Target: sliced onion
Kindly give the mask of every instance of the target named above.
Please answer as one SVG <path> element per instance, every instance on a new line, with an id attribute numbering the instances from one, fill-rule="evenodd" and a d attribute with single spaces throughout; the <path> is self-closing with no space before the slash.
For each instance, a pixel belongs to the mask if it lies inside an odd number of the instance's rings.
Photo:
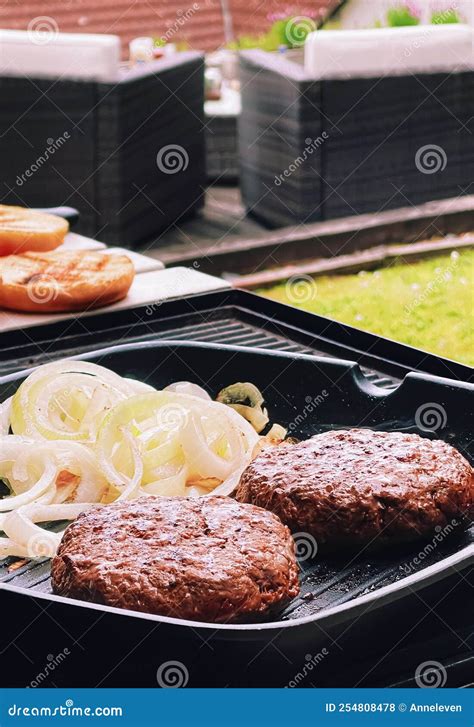
<path id="1" fill-rule="evenodd" d="M 199 485 L 192 485 L 187 488 L 186 489 L 186 496 L 191 497 L 201 497 L 209 494 L 209 490 L 206 489 L 206 488 Z"/>
<path id="2" fill-rule="evenodd" d="M 0 405 L 0 435 L 6 435 L 9 433 L 10 425 L 10 421 L 11 407 L 13 396 L 7 399 L 2 403 Z"/>
<path id="3" fill-rule="evenodd" d="M 118 401 L 136 393 L 136 389 L 132 384 L 110 370 L 92 363 L 80 361 L 62 361 L 44 365 L 35 370 L 21 385 L 13 398 L 10 416 L 11 425 L 15 434 L 24 434 L 39 439 L 62 439 L 91 440 L 91 422 L 90 415 L 87 428 L 81 428 L 81 421 L 75 431 L 51 421 L 51 403 L 56 404 L 56 408 L 61 413 L 62 405 L 61 398 L 67 390 L 71 396 L 72 390 L 83 391 L 88 399 L 92 399 L 91 403 L 94 410 L 94 418 L 102 418 L 110 407 Z M 93 399 L 96 389 L 105 393 L 101 408 Z M 64 405 L 63 412 L 67 420 L 68 413 Z"/>
<path id="4" fill-rule="evenodd" d="M 267 410 L 256 407 L 252 407 L 241 404 L 227 404 L 232 408 L 249 422 L 253 427 L 257 433 L 261 433 L 269 421 Z"/>
<path id="5" fill-rule="evenodd" d="M 240 478 L 244 470 L 247 466 L 249 462 L 246 458 L 240 464 L 238 468 L 225 480 L 210 493 L 205 493 L 208 494 L 226 496 L 230 495 L 236 488 L 240 480 Z"/>
<path id="6" fill-rule="evenodd" d="M 182 429 L 180 439 L 186 462 L 188 463 L 189 475 L 192 479 L 203 477 L 211 477 L 223 480 L 228 476 L 233 463 L 215 454 L 209 446 L 204 432 L 201 419 L 196 412 L 190 412 L 185 425 Z M 236 442 L 239 449 L 237 456 L 241 454 L 241 443 L 232 428 L 229 427 L 228 436 L 233 438 L 234 443 Z"/>
<path id="7" fill-rule="evenodd" d="M 0 511 L 8 511 L 26 504 L 34 500 L 45 493 L 48 489 L 53 489 L 58 470 L 56 464 L 52 462 L 46 462 L 41 476 L 33 486 L 21 494 L 17 495 L 8 496 L 0 500 Z"/>
<path id="8" fill-rule="evenodd" d="M 30 557 L 28 555 L 27 549 L 9 538 L 3 537 L 0 540 L 0 558 L 4 558 L 14 556 L 24 558 Z"/>
<path id="9" fill-rule="evenodd" d="M 166 496 L 184 496 L 187 494 L 186 489 L 186 481 L 188 472 L 185 463 L 180 467 L 176 468 L 175 473 L 164 476 L 154 481 L 142 486 L 141 490 L 144 494 Z"/>
<path id="10" fill-rule="evenodd" d="M 152 448 L 146 447 L 146 440 L 141 437 L 137 438 L 142 446 L 141 453 L 144 469 L 144 481 L 156 478 L 156 472 L 159 468 L 176 459 L 182 458 L 182 450 L 179 436 L 173 433 L 169 433 L 164 442 Z M 153 434 L 152 429 L 149 434 Z"/>
<path id="11" fill-rule="evenodd" d="M 6 477 L 15 495 L 0 499 L 0 512 L 21 506 L 36 499 L 50 488 L 53 498 L 56 479 L 60 471 L 65 470 L 80 477 L 80 481 L 74 491 L 74 499 L 78 501 L 99 501 L 108 484 L 100 470 L 93 452 L 85 446 L 75 442 L 60 441 L 39 443 L 24 437 L 12 435 L 0 438 L 0 476 Z M 35 472 L 42 471 L 41 477 L 35 479 Z"/>
<path id="12" fill-rule="evenodd" d="M 52 505 L 31 504 L 10 512 L 3 520 L 3 530 L 10 539 L 20 546 L 22 553 L 11 553 L 19 556 L 26 552 L 26 558 L 54 557 L 63 533 L 55 533 L 39 527 L 34 523 L 58 520 L 73 520 L 80 514 L 94 505 L 91 503 Z"/>
<path id="13" fill-rule="evenodd" d="M 275 423 L 272 426 L 265 436 L 268 441 L 278 443 L 284 440 L 287 434 L 287 429 L 280 425 Z"/>
<path id="14" fill-rule="evenodd" d="M 197 397 L 208 401 L 212 401 L 211 397 L 205 390 L 205 389 L 198 385 L 190 382 L 183 381 L 181 382 L 177 382 L 169 385 L 162 390 L 166 391 L 170 391 L 175 393 L 184 394 Z"/>
<path id="15" fill-rule="evenodd" d="M 141 381 L 126 377 L 122 379 L 129 384 L 135 394 L 144 393 L 150 393 L 156 391 L 155 387 L 151 386 L 151 385 Z"/>
<path id="16" fill-rule="evenodd" d="M 106 489 L 108 484 L 98 465 L 96 455 L 86 445 L 75 442 L 59 441 L 54 443 L 54 456 L 58 464 L 58 469 L 62 469 L 74 474 L 79 475 L 80 480 L 74 492 L 73 498 L 75 502 L 99 502 Z M 49 445 L 44 445 L 42 450 L 47 450 Z"/>
<path id="17" fill-rule="evenodd" d="M 247 382 L 239 382 L 223 388 L 217 396 L 217 401 L 221 402 L 231 407 L 252 424 L 257 433 L 261 433 L 269 421 L 267 410 L 263 408 L 264 398 L 261 392 L 254 384 Z"/>
<path id="18" fill-rule="evenodd" d="M 256 452 L 258 443 L 284 437 L 285 431 L 275 424 L 265 439 L 256 434 L 269 421 L 260 392 L 251 384 L 236 384 L 220 393 L 225 398 L 251 393 L 251 406 L 241 400 L 214 402 L 203 388 L 189 382 L 178 382 L 161 391 L 141 382 L 124 378 L 98 365 L 80 361 L 61 361 L 39 367 L 23 382 L 14 396 L 0 405 L 0 476 L 10 484 L 12 494 L 0 500 L 0 528 L 7 536 L 0 538 L 0 556 L 51 557 L 56 551 L 61 535 L 39 527 L 37 523 L 73 519 L 81 512 L 98 504 L 147 496 L 179 496 L 200 497 L 212 494 L 229 495 L 236 488 L 242 472 Z"/>
<path id="19" fill-rule="evenodd" d="M 186 464 L 187 478 L 191 481 L 202 478 L 216 478 L 222 482 L 228 479 L 234 468 L 239 468 L 250 460 L 258 436 L 251 426 L 233 410 L 223 404 L 169 391 L 162 391 L 151 394 L 138 395 L 116 405 L 106 417 L 98 433 L 97 452 L 99 463 L 106 478 L 123 492 L 125 483 L 136 476 L 137 467 L 133 462 L 131 442 L 136 441 L 141 459 L 145 466 L 141 474 L 147 477 L 141 483 L 142 487 L 154 481 L 154 469 L 165 465 L 176 457 L 180 451 Z M 219 437 L 225 439 L 226 451 L 224 456 L 212 449 Z M 127 446 L 123 440 L 128 431 Z M 156 441 L 158 446 L 149 448 Z M 178 491 L 183 491 L 180 484 Z"/>
<path id="20" fill-rule="evenodd" d="M 127 483 L 118 499 L 119 500 L 123 500 L 132 499 L 137 493 L 140 487 L 141 482 L 143 478 L 143 463 L 141 459 L 137 442 L 133 436 L 129 431 L 124 430 L 123 435 L 129 446 L 132 455 L 133 465 L 133 476 L 129 478 Z"/>

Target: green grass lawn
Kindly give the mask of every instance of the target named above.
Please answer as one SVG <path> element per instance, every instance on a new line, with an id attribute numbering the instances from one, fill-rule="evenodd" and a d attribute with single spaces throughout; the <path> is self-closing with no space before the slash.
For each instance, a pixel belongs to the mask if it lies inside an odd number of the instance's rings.
<path id="1" fill-rule="evenodd" d="M 373 272 L 361 272 L 355 275 L 312 277 L 305 275 L 291 278 L 283 284 L 257 291 L 263 295 L 327 317 L 470 365 L 474 365 L 474 294 L 473 290 L 474 251 L 463 251 L 414 263 L 398 263 Z"/>

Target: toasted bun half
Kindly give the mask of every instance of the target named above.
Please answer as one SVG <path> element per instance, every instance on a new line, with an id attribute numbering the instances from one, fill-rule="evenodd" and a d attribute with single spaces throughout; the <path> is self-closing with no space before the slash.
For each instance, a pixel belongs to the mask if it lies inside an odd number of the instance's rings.
<path id="1" fill-rule="evenodd" d="M 55 215 L 34 211 L 21 207 L 0 205 L 0 256 L 21 253 L 27 251 L 47 251 L 52 250 L 62 244 L 70 226 L 67 221 Z"/>
<path id="2" fill-rule="evenodd" d="M 135 272 L 131 260 L 125 255 L 106 254 L 93 251 L 62 251 L 41 253 L 28 252 L 21 255 L 12 255 L 0 259 L 0 307 L 18 311 L 35 312 L 65 312 L 78 311 L 99 307 L 121 300 L 126 296 L 133 281 Z"/>

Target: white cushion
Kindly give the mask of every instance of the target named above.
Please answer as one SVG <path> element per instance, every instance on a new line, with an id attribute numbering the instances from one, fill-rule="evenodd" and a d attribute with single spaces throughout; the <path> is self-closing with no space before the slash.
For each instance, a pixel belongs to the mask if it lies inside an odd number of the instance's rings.
<path id="1" fill-rule="evenodd" d="M 459 24 L 450 25 L 431 25 L 396 28 L 382 28 L 363 30 L 319 30 L 308 35 L 305 44 L 305 70 L 316 79 L 335 78 L 377 77 L 388 75 L 407 75 L 411 73 L 424 73 L 449 72 L 473 68 L 473 30 L 470 26 Z"/>
<path id="2" fill-rule="evenodd" d="M 120 39 L 113 35 L 58 33 L 55 28 L 46 28 L 42 35 L 37 28 L 25 31 L 0 30 L 0 76 L 21 76 L 76 79 L 84 79 L 113 82 L 118 78 L 120 55 Z"/>

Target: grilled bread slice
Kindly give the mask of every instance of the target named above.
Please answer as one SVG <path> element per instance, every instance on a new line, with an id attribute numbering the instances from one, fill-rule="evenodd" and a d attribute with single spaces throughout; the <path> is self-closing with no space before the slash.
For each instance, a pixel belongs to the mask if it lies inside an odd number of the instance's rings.
<path id="1" fill-rule="evenodd" d="M 62 244 L 70 226 L 67 221 L 55 215 L 33 211 L 22 207 L 0 205 L 0 256 L 21 253 L 28 251 L 47 251 L 52 250 Z"/>
<path id="2" fill-rule="evenodd" d="M 99 307 L 118 301 L 126 296 L 134 278 L 134 266 L 126 255 L 106 254 L 94 251 L 62 251 L 41 253 L 28 252 L 21 255 L 12 255 L 0 259 L 0 307 L 18 311 L 35 312 L 65 312 L 78 311 Z"/>

